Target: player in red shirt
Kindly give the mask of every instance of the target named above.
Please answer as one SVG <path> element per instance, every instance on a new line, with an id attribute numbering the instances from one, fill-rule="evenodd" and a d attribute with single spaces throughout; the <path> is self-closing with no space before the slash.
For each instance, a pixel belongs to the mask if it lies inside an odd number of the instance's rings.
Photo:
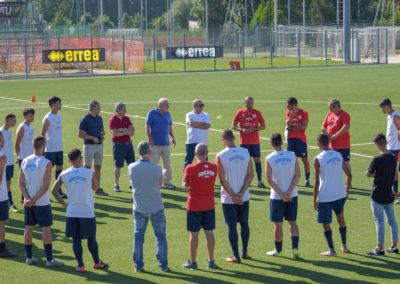
<path id="1" fill-rule="evenodd" d="M 245 108 L 238 111 L 235 116 L 233 120 L 232 129 L 240 131 L 240 147 L 245 148 L 249 151 L 250 156 L 253 157 L 254 162 L 258 179 L 258 188 L 266 188 L 262 180 L 262 169 L 260 157 L 261 155 L 260 146 L 259 131 L 265 129 L 265 121 L 260 111 L 253 108 L 254 104 L 254 98 L 249 96 L 245 97 Z"/>
<path id="2" fill-rule="evenodd" d="M 295 153 L 297 157 L 301 158 L 304 166 L 305 176 L 305 186 L 310 188 L 310 164 L 308 158 L 307 145 L 307 141 L 305 132 L 309 122 L 308 112 L 303 109 L 299 108 L 297 105 L 298 102 L 296 98 L 290 97 L 287 101 L 287 110 L 285 115 L 288 134 L 287 135 L 287 150 Z"/>
<path id="3" fill-rule="evenodd" d="M 202 226 L 204 229 L 207 241 L 208 257 L 208 268 L 212 269 L 216 267 L 213 256 L 214 254 L 215 241 L 213 231 L 215 228 L 215 215 L 214 192 L 214 186 L 217 175 L 217 165 L 213 163 L 207 162 L 208 149 L 206 144 L 202 143 L 198 143 L 195 149 L 195 155 L 198 159 L 198 163 L 188 165 L 185 169 L 184 176 L 184 188 L 189 188 L 189 195 L 187 201 L 187 229 L 190 233 L 189 245 L 190 253 L 190 260 L 182 265 L 184 268 L 197 269 L 196 257 L 198 244 L 198 235 Z"/>
<path id="4" fill-rule="evenodd" d="M 350 159 L 350 136 L 349 132 L 350 126 L 350 116 L 346 111 L 341 110 L 340 105 L 340 101 L 336 99 L 331 99 L 329 103 L 330 112 L 326 116 L 324 121 L 322 125 L 322 132 L 330 136 L 331 140 L 329 147 L 334 150 L 340 152 L 342 156 L 346 166 L 351 174 Z"/>

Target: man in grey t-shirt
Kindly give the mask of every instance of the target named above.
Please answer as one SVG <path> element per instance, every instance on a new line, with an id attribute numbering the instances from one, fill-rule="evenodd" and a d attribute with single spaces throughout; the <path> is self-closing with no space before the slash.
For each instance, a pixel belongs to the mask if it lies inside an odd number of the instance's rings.
<path id="1" fill-rule="evenodd" d="M 152 223 L 153 228 L 157 241 L 157 251 L 156 255 L 162 272 L 168 272 L 167 248 L 166 231 L 166 221 L 164 213 L 164 206 L 162 201 L 160 187 L 164 180 L 161 167 L 157 164 L 151 163 L 150 159 L 151 153 L 151 145 L 147 142 L 139 142 L 137 149 L 140 156 L 140 160 L 128 166 L 128 172 L 131 184 L 133 188 L 133 205 L 134 227 L 133 259 L 136 272 L 142 272 L 144 264 L 143 261 L 143 250 L 144 236 L 149 218 Z"/>

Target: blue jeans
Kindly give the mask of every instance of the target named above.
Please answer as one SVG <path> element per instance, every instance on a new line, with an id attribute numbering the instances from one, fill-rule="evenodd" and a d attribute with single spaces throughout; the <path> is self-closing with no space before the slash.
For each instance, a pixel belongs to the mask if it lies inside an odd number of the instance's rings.
<path id="1" fill-rule="evenodd" d="M 186 155 L 185 159 L 184 168 L 183 170 L 185 170 L 186 166 L 192 163 L 194 159 L 195 156 L 194 151 L 195 153 L 195 148 L 198 143 L 193 143 L 191 144 L 186 144 Z"/>
<path id="2" fill-rule="evenodd" d="M 383 246 L 385 238 L 384 214 L 385 212 L 387 222 L 389 223 L 391 231 L 392 242 L 398 242 L 398 225 L 395 218 L 394 212 L 393 203 L 383 205 L 383 204 L 378 203 L 371 199 L 371 207 L 374 215 L 376 227 L 378 244 Z"/>
<path id="3" fill-rule="evenodd" d="M 143 251 L 144 237 L 149 218 L 151 221 L 156 239 L 156 256 L 158 260 L 159 265 L 161 269 L 166 269 L 168 266 L 167 251 L 166 228 L 166 220 L 163 209 L 153 213 L 141 213 L 133 210 L 134 224 L 134 230 L 133 253 L 133 259 L 135 268 L 139 270 L 143 268 L 144 265 L 143 260 Z"/>

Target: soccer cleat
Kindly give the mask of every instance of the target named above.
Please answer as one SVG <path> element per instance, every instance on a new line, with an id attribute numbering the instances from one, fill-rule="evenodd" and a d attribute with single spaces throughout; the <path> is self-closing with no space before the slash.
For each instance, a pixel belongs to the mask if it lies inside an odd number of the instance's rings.
<path id="1" fill-rule="evenodd" d="M 350 252 L 347 247 L 346 244 L 342 244 L 341 247 L 342 254 L 343 253 L 349 253 Z"/>
<path id="2" fill-rule="evenodd" d="M 138 268 L 134 267 L 134 271 L 137 273 L 143 273 L 146 271 L 142 268 Z"/>
<path id="3" fill-rule="evenodd" d="M 391 246 L 387 248 L 386 251 L 386 252 L 391 253 L 399 254 L 399 250 L 397 246 L 393 247 L 394 246 Z"/>
<path id="4" fill-rule="evenodd" d="M 161 272 L 162 272 L 166 273 L 170 271 L 168 267 L 164 268 L 161 268 Z"/>
<path id="5" fill-rule="evenodd" d="M 230 258 L 226 258 L 226 262 L 235 263 L 241 263 L 241 260 L 234 257 L 228 257 Z"/>
<path id="6" fill-rule="evenodd" d="M 165 183 L 163 186 L 163 188 L 168 189 L 175 189 L 176 187 L 176 186 L 170 183 Z"/>
<path id="7" fill-rule="evenodd" d="M 10 210 L 11 210 L 15 213 L 17 213 L 19 211 L 17 207 L 13 204 L 13 205 L 10 206 Z"/>
<path id="8" fill-rule="evenodd" d="M 397 192 L 393 192 L 394 196 L 398 197 L 399 195 L 399 193 Z"/>
<path id="9" fill-rule="evenodd" d="M 38 259 L 34 258 L 36 257 L 32 257 L 30 258 L 26 258 L 26 264 L 31 265 L 36 264 L 34 263 L 38 262 Z"/>
<path id="10" fill-rule="evenodd" d="M 182 267 L 188 269 L 198 269 L 198 267 L 197 262 L 192 262 L 191 264 L 190 259 L 188 259 L 188 261 L 186 263 L 182 264 Z"/>
<path id="11" fill-rule="evenodd" d="M 101 260 L 100 261 L 99 263 L 94 263 L 93 266 L 94 269 L 101 269 L 108 268 L 109 266 L 109 265 Z"/>
<path id="12" fill-rule="evenodd" d="M 281 253 L 282 252 L 279 252 L 275 249 L 271 251 L 268 251 L 266 254 L 269 256 L 273 256 L 275 257 L 282 256 Z"/>
<path id="13" fill-rule="evenodd" d="M 85 271 L 85 267 L 83 266 L 79 266 L 75 268 L 76 271 L 80 273 L 84 273 Z"/>
<path id="14" fill-rule="evenodd" d="M 215 261 L 208 261 L 207 265 L 207 269 L 217 269 L 218 267 L 215 263 Z"/>
<path id="15" fill-rule="evenodd" d="M 366 255 L 373 256 L 383 256 L 385 255 L 385 251 L 383 249 L 375 248 L 369 251 L 365 252 Z"/>
<path id="16" fill-rule="evenodd" d="M 118 185 L 114 187 L 114 192 L 121 192 L 119 185 Z"/>
<path id="17" fill-rule="evenodd" d="M 305 187 L 311 187 L 310 183 L 307 179 L 305 182 Z"/>
<path id="18" fill-rule="evenodd" d="M 267 188 L 263 182 L 261 181 L 259 181 L 258 184 L 258 188 L 265 188 L 263 189 Z"/>
<path id="19" fill-rule="evenodd" d="M 292 252 L 292 258 L 295 259 L 299 259 L 300 258 L 300 254 L 298 250 L 299 249 L 293 249 Z"/>
<path id="20" fill-rule="evenodd" d="M 252 258 L 248 255 L 248 253 L 244 254 L 242 254 L 242 259 L 247 259 L 247 260 Z"/>
<path id="21" fill-rule="evenodd" d="M 9 251 L 6 249 L 4 251 L 0 252 L 0 257 L 14 257 L 18 256 L 16 253 Z"/>
<path id="22" fill-rule="evenodd" d="M 323 256 L 334 257 L 337 257 L 337 254 L 335 250 L 334 249 L 330 249 L 330 250 L 323 252 L 319 253 Z"/>
<path id="23" fill-rule="evenodd" d="M 104 192 L 105 191 L 101 188 L 99 188 L 95 193 L 95 195 L 102 196 L 109 196 L 108 193 Z"/>
<path id="24" fill-rule="evenodd" d="M 51 267 L 55 267 L 62 266 L 65 264 L 62 262 L 58 261 L 53 258 L 51 261 L 46 261 L 46 267 L 50 268 Z"/>

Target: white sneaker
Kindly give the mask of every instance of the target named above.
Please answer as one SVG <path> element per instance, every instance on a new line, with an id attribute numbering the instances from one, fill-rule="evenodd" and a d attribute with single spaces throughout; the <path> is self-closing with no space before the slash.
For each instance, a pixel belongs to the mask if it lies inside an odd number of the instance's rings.
<path id="1" fill-rule="evenodd" d="M 37 262 L 38 262 L 38 258 L 37 260 L 36 258 L 32 256 L 31 258 L 26 258 L 26 264 L 31 265 L 32 265 Z"/>
<path id="2" fill-rule="evenodd" d="M 268 256 L 272 256 L 276 257 L 281 255 L 281 252 L 279 252 L 275 249 L 266 253 Z"/>
<path id="3" fill-rule="evenodd" d="M 51 261 L 46 261 L 46 267 L 53 267 L 62 266 L 65 264 L 62 262 L 58 261 L 53 258 Z"/>

